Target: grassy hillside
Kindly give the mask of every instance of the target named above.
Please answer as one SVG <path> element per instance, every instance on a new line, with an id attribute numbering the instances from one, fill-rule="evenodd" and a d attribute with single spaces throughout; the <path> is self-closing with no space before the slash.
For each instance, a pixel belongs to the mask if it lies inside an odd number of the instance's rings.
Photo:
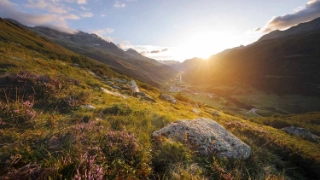
<path id="1" fill-rule="evenodd" d="M 34 28 L 29 28 L 33 31 L 50 39 L 60 45 L 74 52 L 81 54 L 99 61 L 108 65 L 115 71 L 122 74 L 135 78 L 141 81 L 146 82 L 155 86 L 159 87 L 167 82 L 176 75 L 176 71 L 172 69 L 168 66 L 160 63 L 157 61 L 143 56 L 137 53 L 137 56 L 133 56 L 125 51 L 119 48 L 114 44 L 110 42 L 107 42 L 94 34 L 90 34 L 82 32 L 79 32 L 75 34 L 68 34 L 56 31 L 48 28 L 40 27 L 36 27 Z"/>
<path id="2" fill-rule="evenodd" d="M 183 96 L 177 97 L 179 103 L 173 104 L 159 99 L 160 91 L 152 86 L 145 84 L 139 84 L 140 90 L 146 93 L 157 101 L 154 103 L 136 98 L 128 90 L 117 90 L 106 84 L 106 80 L 112 77 L 125 78 L 114 73 L 104 65 L 77 55 L 48 42 L 44 49 L 47 53 L 40 52 L 36 44 L 29 48 L 22 39 L 34 37 L 33 42 L 43 41 L 27 31 L 17 29 L 6 22 L 2 20 L 13 35 L 19 36 L 18 41 L 5 36 L 1 28 L 0 35 L 0 179 L 97 179 L 101 178 L 106 179 L 319 179 L 320 159 L 319 153 L 320 149 L 319 142 L 311 142 L 303 138 L 292 136 L 266 123 L 253 119 L 248 120 L 221 112 L 221 116 L 213 116 L 214 107 L 202 105 Z M 218 158 L 213 155 L 201 156 L 179 143 L 164 139 L 153 139 L 150 134 L 172 122 L 181 119 L 192 119 L 199 117 L 206 117 L 214 119 L 246 143 L 251 146 L 253 152 L 248 160 L 237 160 L 222 158 Z M 296 116 L 297 121 L 301 121 L 300 125 L 316 133 L 314 129 L 309 128 L 309 124 L 319 124 L 319 119 L 307 115 L 302 117 Z M 50 46 L 62 49 L 57 51 L 62 58 L 64 54 L 67 59 L 50 58 L 49 54 L 54 52 Z M 108 94 L 102 91 L 101 87 L 121 95 Z M 194 107 L 198 110 L 199 114 L 193 112 Z M 80 66 L 73 67 L 76 61 Z M 93 71 L 96 75 L 92 74 L 89 70 Z"/>

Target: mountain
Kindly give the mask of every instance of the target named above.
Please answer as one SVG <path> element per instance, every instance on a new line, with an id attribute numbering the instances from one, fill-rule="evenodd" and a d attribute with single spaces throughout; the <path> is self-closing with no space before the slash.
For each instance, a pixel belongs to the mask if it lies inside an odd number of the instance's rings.
<path id="1" fill-rule="evenodd" d="M 299 25 L 282 32 L 272 32 L 266 35 L 256 42 L 248 46 L 230 50 L 226 53 L 220 53 L 211 57 L 205 65 L 198 63 L 194 64 L 191 71 L 184 72 L 184 79 L 188 79 L 193 82 L 199 84 L 203 83 L 228 85 L 238 83 L 243 83 L 248 84 L 262 91 L 270 93 L 283 94 L 320 95 L 320 28 L 319 24 L 320 18 L 315 20 L 305 23 Z"/>
<path id="2" fill-rule="evenodd" d="M 180 61 L 172 60 L 159 60 L 160 63 L 171 66 L 174 65 L 180 64 L 181 62 Z"/>
<path id="3" fill-rule="evenodd" d="M 96 35 L 83 32 L 80 31 L 74 34 L 69 34 L 61 32 L 45 27 L 35 27 L 29 29 L 41 35 L 46 37 L 60 45 L 72 51 L 86 56 L 95 59 L 108 65 L 115 71 L 122 74 L 135 78 L 141 81 L 146 82 L 155 86 L 159 86 L 167 81 L 176 75 L 176 71 L 166 65 L 162 64 L 155 60 L 143 56 L 134 50 L 133 49 L 129 49 L 125 51 L 119 48 L 114 44 L 112 42 L 108 42 Z"/>
<path id="4" fill-rule="evenodd" d="M 195 68 L 199 65 L 201 65 L 203 61 L 205 61 L 204 59 L 195 57 L 195 58 L 185 60 L 181 63 L 177 64 L 173 64 L 172 67 L 179 71 L 189 72 L 190 71 L 194 71 L 194 67 Z"/>
<path id="5" fill-rule="evenodd" d="M 301 34 L 304 33 L 304 34 L 311 33 L 320 29 L 320 18 L 317 18 L 309 22 L 301 23 L 298 25 L 290 28 L 284 31 L 277 30 L 265 35 L 259 39 L 259 41 L 271 39 L 283 38 L 284 37 Z"/>

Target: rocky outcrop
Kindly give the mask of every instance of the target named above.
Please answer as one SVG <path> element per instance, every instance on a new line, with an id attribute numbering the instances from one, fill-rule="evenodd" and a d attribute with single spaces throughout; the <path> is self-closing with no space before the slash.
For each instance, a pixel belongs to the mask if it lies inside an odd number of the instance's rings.
<path id="1" fill-rule="evenodd" d="M 106 89 L 102 87 L 99 88 L 105 93 L 115 96 L 121 97 L 125 99 L 129 98 L 128 97 L 117 92 L 113 92 Z"/>
<path id="2" fill-rule="evenodd" d="M 289 127 L 286 127 L 281 129 L 292 135 L 302 136 L 300 137 L 305 138 L 309 140 L 315 141 L 320 138 L 318 136 L 313 134 L 309 131 L 303 128 L 292 126 Z"/>
<path id="3" fill-rule="evenodd" d="M 132 88 L 133 92 L 139 92 L 139 89 L 135 81 L 133 80 L 132 80 L 127 83 L 131 88 Z"/>
<path id="4" fill-rule="evenodd" d="M 133 96 L 139 98 L 141 99 L 139 100 L 144 100 L 152 102 L 156 102 L 156 100 L 155 100 L 150 96 L 143 92 L 135 92 L 134 94 L 133 92 Z"/>
<path id="5" fill-rule="evenodd" d="M 165 100 L 174 104 L 176 104 L 177 103 L 174 97 L 170 95 L 166 94 L 161 94 L 159 97 L 160 99 Z"/>
<path id="6" fill-rule="evenodd" d="M 229 132 L 219 124 L 211 119 L 203 118 L 192 120 L 179 120 L 157 131 L 153 132 L 154 137 L 164 136 L 172 140 L 178 141 L 199 152 L 200 154 L 205 155 L 213 154 L 219 157 L 225 157 L 239 159 L 246 159 L 250 156 L 251 152 L 251 148 L 235 136 Z"/>

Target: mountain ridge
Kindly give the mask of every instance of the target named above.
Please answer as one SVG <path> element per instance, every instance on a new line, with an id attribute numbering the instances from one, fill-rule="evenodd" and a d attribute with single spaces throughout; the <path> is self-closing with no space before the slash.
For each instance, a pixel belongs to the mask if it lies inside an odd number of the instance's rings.
<path id="1" fill-rule="evenodd" d="M 283 31 L 277 30 L 271 32 L 261 37 L 258 41 L 273 39 L 278 38 L 282 38 L 293 35 L 304 33 L 308 33 L 320 29 L 320 17 L 310 21 L 298 24 L 298 25 L 291 27 L 288 29 Z"/>
<path id="2" fill-rule="evenodd" d="M 213 56 L 208 60 L 207 65 L 196 64 L 192 67 L 193 71 L 184 73 L 184 79 L 189 79 L 194 82 L 200 83 L 223 84 L 233 84 L 242 82 L 250 84 L 257 88 L 266 92 L 279 94 L 288 93 L 308 95 L 320 95 L 320 74 L 318 70 L 320 67 L 320 32 L 317 28 L 313 28 L 320 20 L 320 18 L 313 20 L 293 28 L 294 32 L 302 32 L 293 36 L 289 35 L 276 37 L 272 39 L 262 39 L 248 46 L 232 49 L 226 53 L 219 53 Z M 303 31 L 297 31 L 294 29 L 302 27 L 307 30 L 309 29 L 308 34 Z M 282 34 L 291 34 L 292 29 L 289 29 Z"/>
<path id="3" fill-rule="evenodd" d="M 62 32 L 52 29 L 48 27 L 41 27 L 27 27 L 31 30 L 43 36 L 68 49 L 72 51 L 83 55 L 99 61 L 108 65 L 115 71 L 122 74 L 135 78 L 139 80 L 153 85 L 159 87 L 163 84 L 167 82 L 176 75 L 176 71 L 168 66 L 157 61 L 146 57 L 137 52 L 137 53 L 128 52 L 121 49 L 112 42 L 108 42 L 101 38 L 95 34 L 91 34 L 80 31 L 74 34 L 70 34 Z"/>

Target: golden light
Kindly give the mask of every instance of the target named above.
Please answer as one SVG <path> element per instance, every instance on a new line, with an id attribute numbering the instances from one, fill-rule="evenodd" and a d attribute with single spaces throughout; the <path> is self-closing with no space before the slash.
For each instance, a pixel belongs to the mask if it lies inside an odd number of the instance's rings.
<path id="1" fill-rule="evenodd" d="M 233 46 L 237 43 L 236 38 L 232 37 L 228 34 L 225 32 L 207 32 L 202 31 L 198 32 L 195 32 L 191 34 L 186 36 L 183 43 L 178 47 L 176 53 L 175 51 L 176 56 L 183 58 L 184 57 L 198 57 L 206 59 L 207 58 L 225 49 Z"/>

